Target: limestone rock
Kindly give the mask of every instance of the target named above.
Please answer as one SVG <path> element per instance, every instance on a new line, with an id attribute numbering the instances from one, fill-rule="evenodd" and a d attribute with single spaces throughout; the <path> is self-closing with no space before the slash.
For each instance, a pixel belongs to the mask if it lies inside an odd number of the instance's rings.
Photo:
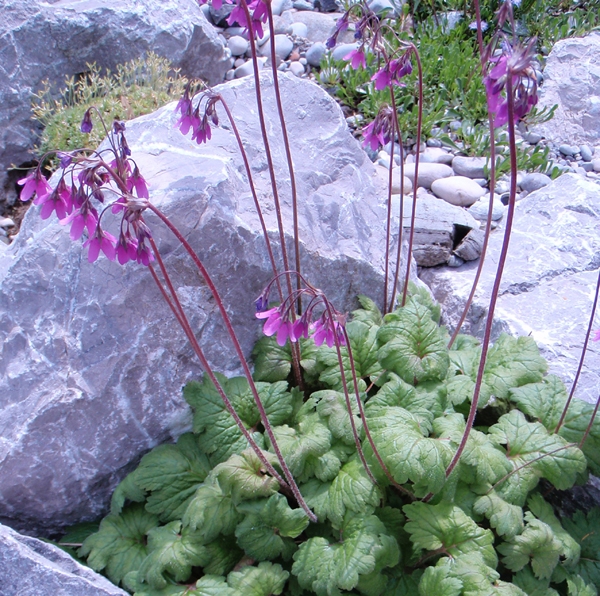
<path id="1" fill-rule="evenodd" d="M 80 242 L 70 242 L 68 230 L 53 219 L 42 221 L 37 206 L 28 211 L 17 239 L 0 256 L 0 335 L 3 339 L 0 374 L 0 521 L 32 531 L 48 531 L 104 513 L 113 487 L 145 451 L 189 428 L 189 411 L 180 393 L 184 382 L 202 375 L 187 342 L 145 268 L 131 263 L 124 267 L 106 260 L 88 263 Z M 127 137 L 134 159 L 149 183 L 151 199 L 174 222 L 202 258 L 221 294 L 247 356 L 260 333 L 261 324 L 254 318 L 254 301 L 272 276 L 241 157 L 224 113 L 219 109 L 220 127 L 213 129 L 211 142 L 200 146 L 174 128 L 177 117 L 172 104 L 127 124 Z M 303 272 L 342 312 L 357 307 L 356 295 L 367 292 L 377 301 L 382 293 L 385 237 L 385 197 L 375 185 L 375 167 L 352 135 L 336 102 L 315 84 L 283 73 L 279 80 L 296 170 Z M 207 358 L 222 373 L 238 373 L 240 368 L 211 296 L 177 241 L 149 213 L 146 219 L 163 254 Z M 276 220 L 256 112 L 253 80 L 246 77 L 218 87 L 232 109 L 250 160 L 267 227 L 277 245 Z M 263 74 L 263 95 L 286 227 L 290 235 L 292 218 L 288 174 L 279 129 L 270 73 Z"/>
<path id="2" fill-rule="evenodd" d="M 464 176 L 472 179 L 481 178 L 485 178 L 485 169 L 486 165 L 489 165 L 489 159 L 484 157 L 478 157 L 456 156 L 452 161 L 452 167 L 456 176 Z"/>
<path id="3" fill-rule="evenodd" d="M 438 163 L 423 163 L 419 162 L 418 179 L 418 186 L 430 189 L 434 181 L 439 179 L 448 177 L 453 175 L 453 171 L 452 168 L 446 165 Z M 415 163 L 405 163 L 405 174 L 414 184 L 415 180 Z"/>
<path id="4" fill-rule="evenodd" d="M 435 180 L 430 187 L 435 195 L 453 205 L 469 207 L 485 194 L 486 190 L 473 180 L 464 176 L 454 176 Z"/>
<path id="5" fill-rule="evenodd" d="M 585 37 L 565 39 L 557 42 L 548 56 L 544 73 L 544 81 L 539 94 L 538 110 L 558 104 L 558 108 L 550 121 L 535 126 L 532 130 L 557 144 L 562 143 L 578 144 L 585 143 L 597 144 L 600 139 L 600 32 L 594 32 Z"/>
<path id="6" fill-rule="evenodd" d="M 105 578 L 77 562 L 60 548 L 32 537 L 21 535 L 6 526 L 0 525 L 0 572 L 1 592 L 3 596 L 35 595 L 42 596 L 127 596 L 127 593 L 111 583 Z"/>
<path id="7" fill-rule="evenodd" d="M 167 58 L 187 76 L 206 79 L 211 84 L 221 83 L 229 65 L 222 43 L 195 0 L 165 0 L 158 3 L 151 0 L 114 0 L 110 2 L 98 2 L 86 0 L 65 0 L 46 2 L 39 0 L 13 0 L 0 5 L 0 190 L 8 184 L 7 169 L 11 163 L 18 164 L 31 161 L 29 150 L 34 144 L 37 133 L 31 118 L 31 94 L 39 89 L 44 78 L 57 87 L 63 84 L 65 77 L 87 72 L 87 63 L 95 62 L 98 66 L 114 70 L 117 65 L 138 58 L 151 51 Z"/>
<path id="8" fill-rule="evenodd" d="M 517 203 L 509 251 L 495 315 L 494 338 L 503 330 L 518 335 L 532 335 L 549 363 L 549 372 L 562 378 L 569 388 L 576 370 L 587 326 L 600 264 L 600 238 L 597 232 L 600 221 L 600 186 L 574 174 L 564 174 L 549 185 L 532 193 Z M 475 266 L 466 265 L 459 270 L 444 268 L 423 270 L 420 274 L 444 308 L 444 320 L 452 329 L 457 323 L 470 290 L 475 273 Z M 495 232 L 491 236 L 481 280 L 463 331 L 482 337 L 492 284 L 494 280 L 503 233 Z M 595 402 L 600 384 L 600 346 L 591 341 L 576 394 L 587 401 Z"/>

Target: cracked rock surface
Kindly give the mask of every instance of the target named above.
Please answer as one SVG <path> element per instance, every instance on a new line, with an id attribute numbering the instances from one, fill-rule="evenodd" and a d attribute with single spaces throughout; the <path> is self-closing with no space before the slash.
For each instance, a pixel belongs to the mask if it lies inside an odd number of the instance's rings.
<path id="1" fill-rule="evenodd" d="M 565 174 L 547 186 L 532 193 L 516 204 L 514 225 L 495 315 L 493 340 L 502 330 L 517 335 L 531 335 L 539 345 L 542 354 L 549 362 L 549 373 L 559 375 L 569 388 L 576 371 L 589 320 L 600 262 L 600 185 L 572 174 Z M 471 288 L 477 266 L 474 262 L 457 269 L 443 267 L 420 270 L 420 278 L 428 284 L 444 309 L 444 321 L 452 328 L 457 323 Z M 492 234 L 480 283 L 463 330 L 482 338 L 488 304 L 504 234 L 499 230 Z M 591 341 L 576 395 L 589 402 L 595 403 L 600 385 L 600 347 Z"/>

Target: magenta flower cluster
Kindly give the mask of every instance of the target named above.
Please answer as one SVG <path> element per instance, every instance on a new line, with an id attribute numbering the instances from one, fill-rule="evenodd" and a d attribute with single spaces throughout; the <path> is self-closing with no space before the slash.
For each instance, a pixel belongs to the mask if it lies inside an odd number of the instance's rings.
<path id="1" fill-rule="evenodd" d="M 532 42 L 527 46 L 516 45 L 514 48 L 505 42 L 502 55 L 490 58 L 489 62 L 491 67 L 484 80 L 489 111 L 494 115 L 494 127 L 500 127 L 507 123 L 509 118 L 508 112 L 507 81 L 510 76 L 513 92 L 513 105 L 514 123 L 524 117 L 537 103 L 537 82 L 534 70 L 531 64 L 534 54 L 534 46 Z"/>
<path id="2" fill-rule="evenodd" d="M 216 104 L 219 99 L 218 95 L 212 95 L 210 91 L 201 95 L 195 109 L 193 106 L 193 99 L 191 95 L 189 84 L 185 89 L 183 97 L 179 101 L 175 109 L 180 115 L 175 127 L 179 128 L 182 134 L 187 135 L 192 129 L 192 140 L 194 140 L 199 144 L 204 143 L 211 139 L 211 130 L 210 123 L 217 127 L 218 123 L 218 117 L 216 109 Z"/>
<path id="3" fill-rule="evenodd" d="M 245 0 L 238 0 L 235 2 L 232 0 L 224 0 L 229 4 L 237 4 L 227 19 L 227 23 L 231 26 L 238 25 L 244 28 L 246 35 L 251 35 L 260 38 L 264 36 L 263 24 L 267 23 L 268 19 L 268 9 L 265 0 L 252 0 L 248 2 Z M 220 10 L 223 4 L 223 0 L 212 0 L 212 5 L 215 10 Z M 199 0 L 200 5 L 208 4 L 209 0 Z M 250 16 L 250 22 L 248 19 L 246 10 Z"/>
<path id="4" fill-rule="evenodd" d="M 345 345 L 346 341 L 344 329 L 346 316 L 338 312 L 328 301 L 322 292 L 310 286 L 296 292 L 285 300 L 279 306 L 268 308 L 268 299 L 271 283 L 256 301 L 256 319 L 266 319 L 262 332 L 267 336 L 276 336 L 277 343 L 281 346 L 285 345 L 288 339 L 292 342 L 296 342 L 303 338 L 307 339 L 312 337 L 316 345 L 320 346 L 324 343 L 332 348 L 335 344 Z M 309 302 L 303 314 L 299 317 L 295 315 L 294 304 L 299 295 L 309 296 Z M 315 316 L 315 310 L 318 305 L 325 308 L 320 315 Z"/>
<path id="5" fill-rule="evenodd" d="M 394 135 L 395 119 L 395 115 L 393 110 L 389 105 L 383 104 L 374 120 L 363 129 L 363 144 L 366 148 L 368 146 L 374 151 L 390 142 Z"/>
<path id="6" fill-rule="evenodd" d="M 147 207 L 149 195 L 147 184 L 134 161 L 130 157 L 130 151 L 124 135 L 125 125 L 115 121 L 110 137 L 111 149 L 88 156 L 75 153 L 58 155 L 63 169 L 58 182 L 53 189 L 46 179 L 39 166 L 18 182 L 23 186 L 20 197 L 22 201 L 27 201 L 35 195 L 34 204 L 41 205 L 41 217 L 46 220 L 55 212 L 61 224 L 70 226 L 70 238 L 78 241 L 86 232 L 87 238 L 83 245 L 88 251 L 88 261 L 95 262 L 101 252 L 110 260 L 117 260 L 121 265 L 133 260 L 146 266 L 155 259 L 147 243 L 151 236 L 150 230 L 143 220 L 142 211 Z M 102 219 L 107 210 L 121 216 L 120 231 L 117 238 L 105 230 L 101 224 Z M 91 117 L 88 109 L 82 123 L 82 131 L 91 131 Z"/>

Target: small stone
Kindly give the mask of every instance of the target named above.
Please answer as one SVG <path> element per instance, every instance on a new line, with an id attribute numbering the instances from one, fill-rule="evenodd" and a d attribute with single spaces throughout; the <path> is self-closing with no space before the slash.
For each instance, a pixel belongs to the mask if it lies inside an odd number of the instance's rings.
<path id="1" fill-rule="evenodd" d="M 344 59 L 344 57 L 354 50 L 358 48 L 358 43 L 348 43 L 342 44 L 336 46 L 332 51 L 332 58 L 335 60 L 340 61 Z"/>
<path id="2" fill-rule="evenodd" d="M 453 130 L 453 132 L 461 129 L 462 125 L 462 124 L 460 121 L 456 120 L 449 122 L 449 127 L 452 132 Z"/>
<path id="3" fill-rule="evenodd" d="M 247 62 L 244 58 L 238 58 L 234 61 L 233 66 L 235 68 L 237 68 L 243 65 Z"/>
<path id="4" fill-rule="evenodd" d="M 288 10 L 294 7 L 291 0 L 272 0 L 271 5 L 273 14 L 278 16 L 282 14 L 284 10 Z"/>
<path id="5" fill-rule="evenodd" d="M 446 178 L 441 178 L 432 182 L 431 189 L 435 195 L 449 203 L 458 206 L 470 206 L 485 194 L 485 190 L 471 179 L 463 176 L 453 176 Z"/>
<path id="6" fill-rule="evenodd" d="M 289 65 L 289 69 L 294 75 L 299 77 L 303 75 L 305 71 L 304 67 L 300 62 L 296 61 L 294 61 Z"/>
<path id="7" fill-rule="evenodd" d="M 249 44 L 248 40 L 240 36 L 235 35 L 229 38 L 227 42 L 227 46 L 231 52 L 232 56 L 242 56 L 248 50 Z"/>
<path id="8" fill-rule="evenodd" d="M 572 146 L 565 144 L 559 146 L 559 152 L 563 155 L 568 156 L 572 156 L 576 155 L 579 151 L 579 147 L 577 146 Z"/>
<path id="9" fill-rule="evenodd" d="M 429 138 L 426 143 L 428 147 L 435 148 L 441 148 L 443 144 L 442 144 L 441 140 L 434 138 Z"/>
<path id="10" fill-rule="evenodd" d="M 465 262 L 464 260 L 457 256 L 453 254 L 451 254 L 446 264 L 448 267 L 455 268 L 462 266 Z"/>
<path id="11" fill-rule="evenodd" d="M 525 141 L 533 145 L 537 144 L 541 141 L 542 137 L 541 135 L 530 131 L 525 131 L 527 132 L 522 133 L 522 136 Z"/>
<path id="12" fill-rule="evenodd" d="M 225 80 L 229 81 L 234 79 L 235 77 L 235 69 L 231 68 L 233 69 L 228 70 L 225 76 Z"/>
<path id="13" fill-rule="evenodd" d="M 394 168 L 392 174 L 392 185 L 391 189 L 393 195 L 399 195 L 401 191 L 400 182 L 400 172 L 399 168 Z M 376 169 L 377 177 L 383 182 L 384 188 L 387 189 L 389 182 L 389 169 L 383 166 L 378 166 Z M 404 177 L 404 186 L 403 190 L 405 195 L 412 193 L 413 188 L 412 183 L 405 175 Z"/>
<path id="14" fill-rule="evenodd" d="M 253 74 L 253 67 L 252 60 L 249 60 L 239 66 L 235 68 L 235 78 L 239 78 Z M 258 60 L 258 65 L 260 71 L 266 62 L 266 58 L 259 57 Z"/>
<path id="15" fill-rule="evenodd" d="M 339 12 L 340 8 L 340 4 L 335 0 L 314 0 L 314 9 L 320 12 Z"/>
<path id="16" fill-rule="evenodd" d="M 305 56 L 307 61 L 309 65 L 315 67 L 319 67 L 322 59 L 325 55 L 327 51 L 325 44 L 321 42 L 316 42 L 307 50 Z"/>
<path id="17" fill-rule="evenodd" d="M 313 3 L 307 0 L 294 0 L 293 4 L 293 8 L 294 8 L 299 11 L 313 11 L 314 9 Z"/>
<path id="18" fill-rule="evenodd" d="M 440 147 L 434 147 L 428 146 L 420 155 L 420 160 L 424 163 L 441 163 L 446 165 L 450 165 L 455 157 L 450 153 Z"/>
<path id="19" fill-rule="evenodd" d="M 468 209 L 469 213 L 479 221 L 486 221 L 487 219 L 489 208 L 489 193 L 483 196 Z M 493 199 L 492 216 L 492 221 L 500 220 L 504 216 L 505 207 L 500 198 L 500 196 L 495 194 Z"/>
<path id="20" fill-rule="evenodd" d="M 530 173 L 523 177 L 522 181 L 520 183 L 520 187 L 524 190 L 528 192 L 532 192 L 550 184 L 551 180 L 549 176 L 541 173 Z"/>
<path id="21" fill-rule="evenodd" d="M 594 167 L 592 162 L 591 161 L 589 162 L 581 162 L 580 166 L 586 173 L 591 172 L 594 170 Z"/>
<path id="22" fill-rule="evenodd" d="M 300 57 L 298 61 L 304 66 L 306 67 L 308 63 L 305 57 Z"/>
<path id="23" fill-rule="evenodd" d="M 483 178 L 474 178 L 473 180 L 482 187 L 486 188 L 488 184 L 488 183 L 487 179 Z"/>
<path id="24" fill-rule="evenodd" d="M 6 228 L 13 227 L 15 226 L 15 222 L 10 218 L 6 217 L 2 218 L 0 218 L 0 228 Z"/>
<path id="25" fill-rule="evenodd" d="M 347 124 L 352 127 L 357 127 L 360 123 L 364 121 L 364 117 L 360 114 L 355 114 L 355 115 L 347 117 L 346 120 Z"/>
<path id="26" fill-rule="evenodd" d="M 593 157 L 593 153 L 590 147 L 586 145 L 582 145 L 579 147 L 579 151 L 581 155 L 582 160 L 585 162 L 591 162 Z"/>
<path id="27" fill-rule="evenodd" d="M 299 50 L 294 49 L 290 55 L 289 58 L 290 61 L 298 61 L 300 58 L 300 53 L 297 51 Z"/>
<path id="28" fill-rule="evenodd" d="M 284 60 L 288 58 L 292 51 L 294 46 L 293 42 L 289 38 L 286 34 L 277 34 L 274 36 L 275 42 L 275 55 L 278 60 Z M 270 44 L 262 47 L 261 46 L 260 53 L 263 56 L 270 56 Z"/>
<path id="29" fill-rule="evenodd" d="M 600 172 L 600 158 L 597 158 L 592 161 L 594 172 Z"/>
<path id="30" fill-rule="evenodd" d="M 388 0 L 370 0 L 368 3 L 368 7 L 377 15 L 381 17 L 394 13 L 395 11 L 394 5 Z"/>
<path id="31" fill-rule="evenodd" d="M 453 172 L 452 168 L 444 164 L 430 163 L 420 163 L 418 173 L 418 185 L 428 189 L 432 188 L 432 183 L 440 179 L 452 176 Z M 415 174 L 415 164 L 405 163 L 405 174 L 414 184 Z"/>
<path id="32" fill-rule="evenodd" d="M 306 38 L 308 35 L 308 29 L 307 25 L 301 22 L 296 22 L 291 24 L 291 34 L 297 37 Z"/>
<path id="33" fill-rule="evenodd" d="M 482 157 L 477 157 L 455 156 L 452 162 L 452 167 L 456 175 L 463 176 L 474 179 L 475 178 L 485 178 L 484 168 L 489 162 L 488 158 Z"/>
<path id="34" fill-rule="evenodd" d="M 270 31 L 266 28 L 263 33 L 263 36 L 257 39 L 257 43 L 259 47 L 263 47 L 270 39 L 270 35 L 271 35 Z"/>

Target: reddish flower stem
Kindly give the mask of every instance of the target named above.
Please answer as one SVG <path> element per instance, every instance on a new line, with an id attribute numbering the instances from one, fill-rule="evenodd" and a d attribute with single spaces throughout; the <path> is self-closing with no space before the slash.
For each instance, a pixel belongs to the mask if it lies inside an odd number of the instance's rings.
<path id="1" fill-rule="evenodd" d="M 283 300 L 283 294 L 272 248 L 261 208 L 256 191 L 249 161 L 240 135 L 234 119 L 228 105 L 222 96 L 219 95 L 219 98 L 227 115 L 238 145 L 244 164 L 248 178 L 250 188 L 265 240 L 268 253 L 277 287 L 280 300 Z"/>
<path id="2" fill-rule="evenodd" d="M 155 213 L 176 237 L 193 261 L 212 294 L 229 334 L 247 379 L 263 425 L 286 478 L 297 502 L 304 510 L 312 521 L 317 521 L 316 517 L 305 502 L 291 473 L 282 455 L 274 435 L 269 421 L 242 349 L 228 314 L 217 290 L 208 272 L 191 246 L 179 231 L 163 213 L 149 202 L 148 208 Z"/>
<path id="3" fill-rule="evenodd" d="M 408 248 L 406 274 L 402 297 L 401 306 L 405 305 L 408 289 L 410 274 L 415 223 L 417 201 L 418 173 L 420 152 L 421 134 L 423 110 L 423 74 L 421 60 L 417 49 L 414 44 L 410 44 L 416 60 L 418 68 L 418 78 L 419 82 L 418 87 L 419 91 L 418 96 L 418 114 L 417 131 L 415 161 L 415 170 L 413 194 L 413 200 Z"/>
<path id="4" fill-rule="evenodd" d="M 496 303 L 508 251 L 516 201 L 517 161 L 514 122 L 514 103 L 512 77 L 509 72 L 507 79 L 508 125 L 511 171 L 511 179 L 508 209 L 504 238 L 490 300 L 482 347 L 481 357 L 473 396 L 464 434 L 457 450 L 446 471 L 446 478 L 450 475 L 457 464 L 466 445 L 476 415 L 487 355 L 489 347 Z"/>

